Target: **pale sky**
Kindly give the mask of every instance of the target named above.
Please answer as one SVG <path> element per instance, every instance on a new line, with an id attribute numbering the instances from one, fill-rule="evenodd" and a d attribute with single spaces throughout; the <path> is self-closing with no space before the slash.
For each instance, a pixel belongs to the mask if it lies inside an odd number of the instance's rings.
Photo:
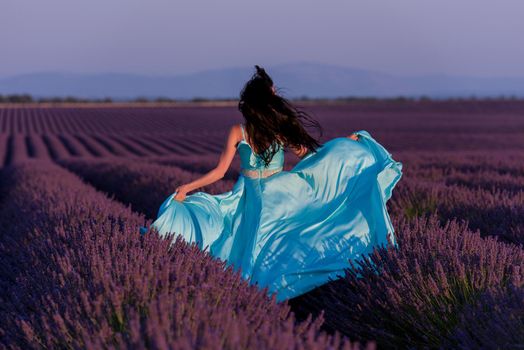
<path id="1" fill-rule="evenodd" d="M 155 75 L 178 74 L 225 67 L 263 65 L 307 61 L 373 70 L 402 75 L 416 75 L 437 73 L 478 76 L 524 76 L 524 0 L 367 0 L 266 0 L 262 1 L 232 0 L 0 0 L 0 77 L 22 73 L 45 71 L 60 71 L 84 73 L 103 72 L 120 72 Z"/>

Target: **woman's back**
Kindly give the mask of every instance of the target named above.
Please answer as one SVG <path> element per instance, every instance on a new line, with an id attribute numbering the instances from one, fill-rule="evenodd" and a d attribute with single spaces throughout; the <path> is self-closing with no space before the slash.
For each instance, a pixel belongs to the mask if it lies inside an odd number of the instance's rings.
<path id="1" fill-rule="evenodd" d="M 279 148 L 273 157 L 270 163 L 266 166 L 260 156 L 256 154 L 251 146 L 247 141 L 244 127 L 241 123 L 240 126 L 242 133 L 242 138 L 237 147 L 239 153 L 241 165 L 244 174 L 251 172 L 265 172 L 270 171 L 273 173 L 279 172 L 283 169 L 284 161 L 284 151 L 283 146 L 275 142 L 274 146 Z"/>

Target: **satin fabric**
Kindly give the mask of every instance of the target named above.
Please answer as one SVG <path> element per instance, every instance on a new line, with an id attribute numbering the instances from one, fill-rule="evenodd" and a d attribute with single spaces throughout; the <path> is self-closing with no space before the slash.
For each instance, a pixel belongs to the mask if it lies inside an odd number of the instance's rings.
<path id="1" fill-rule="evenodd" d="M 277 302 L 295 297 L 344 274 L 344 269 L 350 267 L 348 259 L 358 259 L 372 251 L 374 246 L 387 244 L 386 234 L 390 233 L 392 242 L 397 247 L 394 231 L 386 206 L 395 185 L 402 177 L 402 163 L 393 160 L 390 153 L 365 130 L 355 132 L 361 137 L 358 141 L 343 137 L 333 139 L 323 144 L 317 151 L 306 156 L 289 171 L 282 171 L 266 178 L 251 178 L 240 175 L 231 191 L 216 195 L 200 192 L 188 195 L 183 202 L 174 201 L 172 193 L 163 203 L 152 226 L 161 236 L 173 232 L 182 235 L 187 242 L 197 242 L 198 246 L 240 270 L 244 278 L 262 288 L 267 287 L 270 294 L 276 293 Z M 243 169 L 264 169 L 247 142 L 243 140 L 237 145 Z M 284 154 L 281 148 L 272 160 L 270 167 L 281 167 L 284 161 Z"/>

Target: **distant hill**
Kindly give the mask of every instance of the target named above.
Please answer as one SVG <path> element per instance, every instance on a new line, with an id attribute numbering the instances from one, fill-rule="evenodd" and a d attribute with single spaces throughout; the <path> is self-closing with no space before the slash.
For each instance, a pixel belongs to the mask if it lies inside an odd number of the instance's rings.
<path id="1" fill-rule="evenodd" d="M 299 62 L 265 67 L 285 96 L 292 98 L 304 96 L 324 98 L 345 97 L 349 96 L 362 97 L 428 96 L 435 98 L 456 97 L 515 96 L 524 97 L 524 78 L 481 78 L 462 76 L 436 75 L 427 75 L 415 77 L 404 77 L 374 71 L 306 62 Z M 145 97 L 149 98 L 164 97 L 179 99 L 206 98 L 237 98 L 242 87 L 254 71 L 254 67 L 237 67 L 221 69 L 208 70 L 190 74 L 170 76 L 151 76 L 119 73 L 85 74 L 50 72 L 23 74 L 0 78 L 0 94 L 28 93 L 35 97 L 72 96 L 84 98 L 95 98 L 132 99 L 138 97 Z"/>

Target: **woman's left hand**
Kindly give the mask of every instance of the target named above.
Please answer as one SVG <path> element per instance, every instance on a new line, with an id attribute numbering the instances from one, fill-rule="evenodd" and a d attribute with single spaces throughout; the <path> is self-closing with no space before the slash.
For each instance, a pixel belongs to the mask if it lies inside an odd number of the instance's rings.
<path id="1" fill-rule="evenodd" d="M 181 186 L 179 186 L 176 190 L 176 194 L 172 197 L 176 200 L 180 202 L 181 202 L 186 198 L 187 192 L 188 192 L 186 187 L 183 185 Z"/>
<path id="2" fill-rule="evenodd" d="M 356 141 L 360 140 L 359 139 L 359 135 L 355 133 L 352 134 L 348 136 L 347 137 Z"/>

